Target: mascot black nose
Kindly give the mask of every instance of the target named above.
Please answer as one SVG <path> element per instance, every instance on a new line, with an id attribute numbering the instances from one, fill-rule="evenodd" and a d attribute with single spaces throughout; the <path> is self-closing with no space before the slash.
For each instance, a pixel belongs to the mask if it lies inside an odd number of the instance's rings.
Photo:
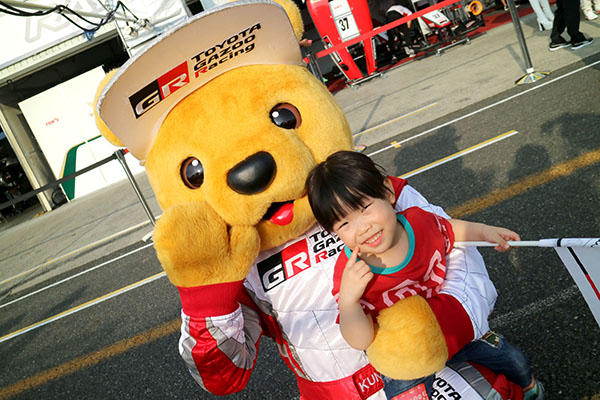
<path id="1" fill-rule="evenodd" d="M 270 185 L 274 178 L 276 173 L 276 163 L 272 156 L 266 152 L 258 152 L 233 167 L 227 174 L 227 181 L 229 186 L 237 193 L 248 195 L 259 193 L 265 190 Z"/>

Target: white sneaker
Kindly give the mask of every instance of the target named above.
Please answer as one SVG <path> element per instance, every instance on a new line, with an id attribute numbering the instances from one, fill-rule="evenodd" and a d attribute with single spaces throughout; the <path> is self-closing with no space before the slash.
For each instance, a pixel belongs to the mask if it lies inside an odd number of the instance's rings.
<path id="1" fill-rule="evenodd" d="M 594 12 L 592 8 L 587 8 L 583 10 L 584 15 L 586 19 L 586 20 L 590 20 L 590 21 L 595 19 L 598 18 L 597 14 Z"/>
<path id="2" fill-rule="evenodd" d="M 540 31 L 548 30 L 552 30 L 553 22 L 548 20 L 541 20 L 541 22 L 538 18 L 538 27 Z"/>

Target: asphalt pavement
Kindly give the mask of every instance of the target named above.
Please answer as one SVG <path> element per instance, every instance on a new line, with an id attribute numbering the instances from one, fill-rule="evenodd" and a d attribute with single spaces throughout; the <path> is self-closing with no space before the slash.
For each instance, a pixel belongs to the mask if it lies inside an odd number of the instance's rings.
<path id="1" fill-rule="evenodd" d="M 582 22 L 580 30 L 598 40 L 576 52 L 568 49 L 548 52 L 548 32 L 538 32 L 533 14 L 520 19 L 535 71 L 547 71 L 551 74 L 536 84 L 517 86 L 513 83 L 527 72 L 513 25 L 508 23 L 440 54 L 405 64 L 361 85 L 336 92 L 335 97 L 345 111 L 357 144 L 367 145 L 367 152 L 396 176 L 420 168 L 425 160 L 438 160 L 514 130 L 518 133 L 482 150 L 480 157 L 454 165 L 445 173 L 417 175 L 409 182 L 433 202 L 444 206 L 451 214 L 511 226 L 527 226 L 528 240 L 550 235 L 599 236 L 599 214 L 586 212 L 599 204 L 598 163 L 573 171 L 569 181 L 550 181 L 543 190 L 528 181 L 532 189 L 511 198 L 501 206 L 467 211 L 460 206 L 473 199 L 482 199 L 528 177 L 598 149 L 593 133 L 600 118 L 598 73 L 600 57 L 600 22 Z M 2 309 L 0 337 L 79 304 L 79 297 L 94 298 L 105 295 L 108 289 L 97 282 L 106 279 L 116 288 L 161 272 L 150 245 L 142 241 L 153 229 L 130 184 L 126 181 L 73 201 L 53 211 L 5 228 L 0 225 L 0 306 L 70 276 L 136 250 L 134 262 L 116 262 L 107 277 L 94 270 L 83 286 L 76 285 L 31 304 L 22 303 Z M 534 367 L 549 384 L 551 399 L 574 399 L 595 398 L 600 392 L 598 378 L 599 331 L 566 271 L 556 269 L 555 255 L 524 250 L 506 255 L 488 254 L 490 271 L 501 295 L 491 324 L 514 339 L 530 356 Z M 67 332 L 72 325 L 85 326 L 69 338 L 66 346 L 47 346 L 46 341 L 58 343 L 66 339 L 58 331 L 0 343 L 1 356 L 40 360 L 25 367 L 11 362 L 0 380 L 0 389 L 87 353 L 115 342 L 152 329 L 158 324 L 174 324 L 179 307 L 176 291 L 163 278 L 143 287 L 137 297 L 128 292 L 123 303 L 89 317 L 77 313 L 62 329 Z M 88 393 L 89 398 L 140 398 L 144 393 L 128 387 L 136 380 L 146 391 L 146 398 L 181 398 L 183 392 L 206 399 L 181 368 L 170 370 L 168 365 L 180 365 L 176 351 L 176 327 L 171 333 L 147 344 L 144 353 L 128 352 L 94 369 L 75 373 L 78 383 L 62 379 L 45 391 L 41 388 L 34 398 L 65 398 L 57 394 L 66 390 L 67 398 L 84 398 L 92 382 L 103 382 L 98 397 Z M 289 374 L 279 378 L 271 366 L 281 366 L 270 343 L 262 354 L 250 390 L 233 398 L 291 398 L 294 383 Z M 161 213 L 144 173 L 135 177 L 155 216 Z M 165 368 L 163 376 L 156 378 L 156 371 L 144 370 L 141 364 L 151 364 L 156 357 Z M 140 298 L 161 299 L 161 305 L 150 302 L 151 312 L 141 310 Z M 17 398 L 30 398 L 35 392 L 22 391 Z M 509 256 L 513 270 L 501 269 Z M 460 190 L 452 190 L 452 179 L 461 183 Z M 540 281 L 546 295 L 540 304 Z M 156 382 L 170 390 L 151 389 Z M 53 304 L 51 310 L 38 311 L 46 304 Z M 102 324 L 103 318 L 112 318 L 113 324 Z M 90 337 L 96 337 L 99 343 L 89 343 Z M 404 151 L 385 152 L 390 147 Z"/>

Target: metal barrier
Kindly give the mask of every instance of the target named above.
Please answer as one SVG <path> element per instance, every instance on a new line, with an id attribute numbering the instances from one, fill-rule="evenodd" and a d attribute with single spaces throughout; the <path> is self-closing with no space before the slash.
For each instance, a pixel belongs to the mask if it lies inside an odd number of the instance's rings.
<path id="1" fill-rule="evenodd" d="M 432 11 L 447 7 L 462 1 L 460 0 L 445 0 L 431 6 L 415 12 L 409 15 L 379 27 L 339 44 L 329 47 L 314 54 L 310 54 L 304 59 L 307 64 L 316 63 L 315 60 L 329 55 L 335 52 L 366 40 L 370 40 L 375 36 L 413 20 Z M 548 75 L 548 72 L 536 72 L 533 67 L 521 27 L 518 14 L 513 0 L 507 0 L 511 17 L 522 52 L 526 67 L 526 75 L 517 80 L 514 84 L 532 83 Z"/>
<path id="2" fill-rule="evenodd" d="M 46 190 L 54 188 L 61 184 L 100 166 L 105 164 L 113 160 L 118 160 L 124 170 L 126 175 L 146 213 L 152 225 L 156 225 L 156 220 L 151 211 L 143 195 L 128 166 L 127 165 L 124 157 L 127 152 L 127 149 L 119 149 L 110 156 L 91 165 L 43 186 L 25 194 L 13 198 L 6 202 L 0 204 L 0 210 L 31 198 Z"/>
<path id="3" fill-rule="evenodd" d="M 324 81 L 324 78 L 320 68 L 316 60 L 316 58 L 313 52 L 312 51 L 308 51 L 305 58 L 303 59 L 306 61 L 308 69 L 309 69 L 314 76 L 322 82 Z"/>
<path id="4" fill-rule="evenodd" d="M 118 149 L 114 154 L 120 163 L 124 170 L 131 184 L 149 219 L 152 225 L 156 225 L 156 220 L 152 213 L 135 180 L 126 162 L 124 157 L 125 153 L 125 149 Z"/>

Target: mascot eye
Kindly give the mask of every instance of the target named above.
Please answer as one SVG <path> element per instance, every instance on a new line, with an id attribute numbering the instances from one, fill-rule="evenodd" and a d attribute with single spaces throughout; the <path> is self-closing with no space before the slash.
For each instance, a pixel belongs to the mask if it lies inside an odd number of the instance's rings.
<path id="1" fill-rule="evenodd" d="M 181 166 L 180 174 L 183 181 L 186 186 L 192 189 L 197 189 L 202 185 L 204 178 L 204 172 L 203 167 L 201 163 L 198 159 L 194 157 L 190 157 L 183 162 Z"/>
<path id="2" fill-rule="evenodd" d="M 296 107 L 291 104 L 287 103 L 280 103 L 271 109 L 270 113 L 270 117 L 273 123 L 277 126 L 286 129 L 294 129 L 300 126 L 302 121 L 300 113 Z"/>

